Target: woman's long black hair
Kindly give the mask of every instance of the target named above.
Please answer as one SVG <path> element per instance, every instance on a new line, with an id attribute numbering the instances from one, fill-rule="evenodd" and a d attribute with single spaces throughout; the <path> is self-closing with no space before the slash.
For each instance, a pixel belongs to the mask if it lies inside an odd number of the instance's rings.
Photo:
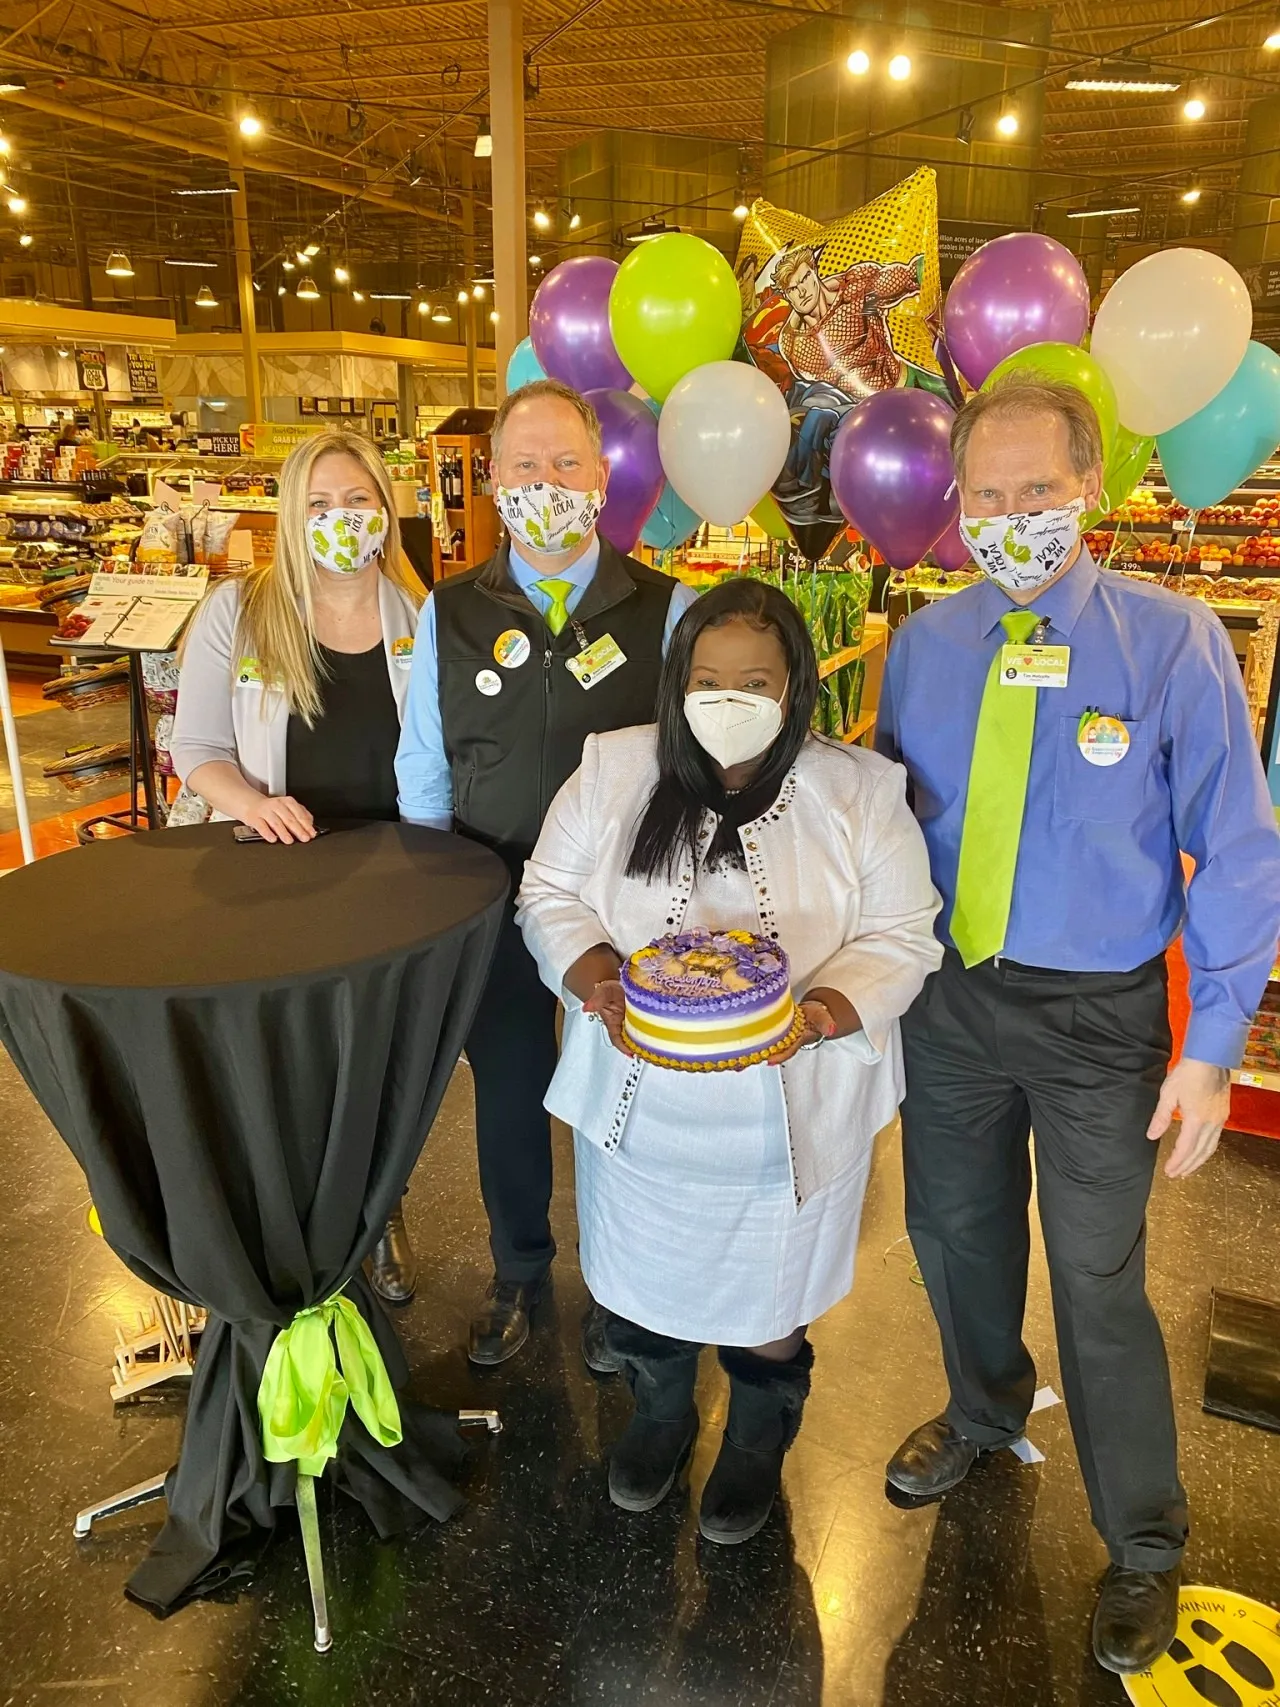
<path id="1" fill-rule="evenodd" d="M 773 804 L 808 734 L 818 693 L 817 661 L 810 635 L 796 606 L 779 590 L 755 579 L 737 578 L 722 582 L 695 602 L 676 626 L 662 671 L 657 698 L 659 778 L 635 833 L 626 874 L 651 880 L 674 875 L 686 853 L 696 858 L 697 835 L 705 809 L 719 813 L 721 823 L 707 855 L 707 863 L 744 864 L 737 827 L 758 817 Z M 713 761 L 695 738 L 683 712 L 696 642 L 704 630 L 737 619 L 774 633 L 783 648 L 789 672 L 788 702 L 782 729 L 763 758 L 761 769 L 747 790 L 738 795 L 727 796 Z"/>

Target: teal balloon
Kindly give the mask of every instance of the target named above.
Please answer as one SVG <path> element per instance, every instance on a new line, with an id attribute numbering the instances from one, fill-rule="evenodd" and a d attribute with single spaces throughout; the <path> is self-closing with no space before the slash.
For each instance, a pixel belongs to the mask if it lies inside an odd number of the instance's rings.
<path id="1" fill-rule="evenodd" d="M 536 357 L 530 337 L 525 337 L 515 348 L 509 361 L 506 376 L 506 391 L 510 393 L 536 380 L 544 379 L 548 376 Z"/>
<path id="2" fill-rule="evenodd" d="M 1157 437 L 1158 451 L 1167 482 L 1176 498 L 1192 510 L 1218 504 L 1271 457 L 1280 441 L 1280 356 L 1265 346 L 1251 340 L 1238 370 L 1216 397 L 1188 419 Z"/>
<path id="3" fill-rule="evenodd" d="M 656 550 L 667 550 L 683 544 L 691 538 L 701 524 L 702 518 L 677 494 L 668 481 L 664 485 L 660 498 L 641 532 L 643 542 Z"/>

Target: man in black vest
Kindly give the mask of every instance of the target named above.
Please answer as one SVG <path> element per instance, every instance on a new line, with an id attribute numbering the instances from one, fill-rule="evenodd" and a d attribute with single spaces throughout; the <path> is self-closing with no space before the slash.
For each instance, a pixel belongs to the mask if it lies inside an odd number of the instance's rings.
<path id="1" fill-rule="evenodd" d="M 549 1222 L 552 1171 L 550 1124 L 542 1103 L 556 1064 L 556 998 L 542 984 L 514 921 L 514 895 L 555 792 L 579 766 L 586 735 L 652 721 L 665 640 L 694 595 L 679 584 L 620 553 L 595 532 L 608 480 L 597 416 L 584 397 L 555 381 L 543 379 L 508 396 L 490 429 L 495 500 L 509 537 L 482 568 L 440 582 L 428 600 L 418 632 L 397 766 L 402 818 L 468 835 L 499 852 L 512 876 L 512 896 L 484 995 L 466 1045 L 474 1080 L 479 1167 L 495 1267 L 486 1305 L 470 1326 L 468 1355 L 475 1364 L 495 1365 L 518 1353 L 528 1337 L 530 1316 L 556 1253 Z M 600 1313 L 593 1307 L 584 1325 L 583 1350 L 590 1366 L 602 1374 L 617 1368 L 604 1344 Z"/>

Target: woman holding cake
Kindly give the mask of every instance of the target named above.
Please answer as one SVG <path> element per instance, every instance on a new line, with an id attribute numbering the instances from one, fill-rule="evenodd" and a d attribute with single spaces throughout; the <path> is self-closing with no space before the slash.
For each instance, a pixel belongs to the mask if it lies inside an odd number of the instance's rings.
<path id="1" fill-rule="evenodd" d="M 627 1510 L 648 1510 L 665 1498 L 689 1459 L 699 1426 L 693 1396 L 702 1346 L 716 1344 L 732 1390 L 725 1439 L 702 1499 L 700 1531 L 713 1542 L 744 1542 L 764 1525 L 779 1487 L 783 1456 L 799 1427 L 814 1358 L 806 1326 L 848 1293 L 874 1135 L 892 1119 L 903 1091 L 897 1022 L 942 956 L 931 927 L 938 908 L 922 836 L 904 800 L 904 771 L 859 748 L 844 748 L 809 733 L 819 683 L 813 647 L 798 611 L 782 593 L 757 581 L 733 580 L 705 595 L 679 622 L 665 663 L 654 725 L 587 738 L 581 767 L 555 800 L 524 878 L 517 917 L 544 980 L 566 1003 L 563 1051 L 546 1106 L 574 1128 L 582 1267 L 591 1294 L 611 1312 L 609 1335 L 635 1397 L 635 1414 L 610 1456 L 610 1497 Z"/>
<path id="2" fill-rule="evenodd" d="M 276 548 L 270 562 L 217 588 L 203 603 L 185 640 L 171 749 L 175 768 L 187 789 L 207 802 L 216 818 L 239 820 L 270 842 L 306 842 L 316 835 L 316 821 L 398 819 L 395 760 L 423 591 L 401 565 L 398 525 L 386 468 L 370 439 L 335 430 L 310 438 L 290 453 L 281 470 Z M 374 1252 L 371 1282 L 387 1303 L 408 1303 L 416 1286 L 416 1269 L 401 1211 L 397 1209 Z"/>

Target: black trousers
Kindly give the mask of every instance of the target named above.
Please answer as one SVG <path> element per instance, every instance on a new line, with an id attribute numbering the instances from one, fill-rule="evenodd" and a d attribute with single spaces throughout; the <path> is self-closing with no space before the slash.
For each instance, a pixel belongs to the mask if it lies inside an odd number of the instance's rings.
<path id="1" fill-rule="evenodd" d="M 1145 1213 L 1159 1148 L 1145 1137 L 1171 1050 L 1163 958 L 1125 974 L 1066 974 L 987 962 L 968 971 L 951 949 L 903 1021 L 908 1096 L 902 1108 L 908 1228 L 939 1327 L 950 1390 L 949 1420 L 970 1439 L 992 1448 L 1021 1436 L 1036 1386 L 1035 1366 L 1022 1338 L 1030 1244 L 1028 1210 L 1032 1179 L 1028 1139 L 1034 1129 L 1038 1204 L 1049 1270 L 1064 1395 L 1094 1522 L 1116 1563 L 1135 1569 L 1164 1570 L 1178 1563 L 1187 1533 L 1186 1500 L 1177 1474 L 1175 1425 L 1167 1360 L 1161 1332 L 1145 1290 Z"/>
<path id="2" fill-rule="evenodd" d="M 465 1046 L 473 1074 L 480 1183 L 491 1230 L 491 1247 L 498 1279 L 525 1283 L 538 1280 L 548 1269 L 556 1252 L 549 1219 L 552 1178 L 550 1119 L 542 1103 L 557 1064 L 556 997 L 542 982 L 515 922 L 513 903 L 509 902 L 485 989 Z"/>

